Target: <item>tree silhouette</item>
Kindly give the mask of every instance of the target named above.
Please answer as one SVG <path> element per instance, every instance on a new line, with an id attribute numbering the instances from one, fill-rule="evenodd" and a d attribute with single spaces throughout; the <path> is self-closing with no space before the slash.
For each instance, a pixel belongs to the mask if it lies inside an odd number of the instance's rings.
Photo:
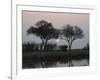
<path id="1" fill-rule="evenodd" d="M 58 38 L 59 36 L 59 30 L 55 29 L 52 24 L 53 23 L 48 22 L 44 20 L 40 20 L 42 21 L 38 21 L 35 25 L 37 27 L 31 26 L 27 31 L 27 33 L 30 34 L 34 34 L 39 37 L 40 37 L 42 42 L 41 46 L 41 50 L 45 50 L 45 48 L 47 44 L 48 40 L 52 39 L 53 38 Z"/>
<path id="2" fill-rule="evenodd" d="M 55 44 L 48 43 L 46 46 L 45 50 L 47 51 L 51 51 L 56 50 L 54 49 L 58 46 Z"/>
<path id="3" fill-rule="evenodd" d="M 69 54 L 68 53 L 69 59 L 68 58 L 69 61 L 69 66 L 73 66 L 71 56 L 71 50 L 72 44 L 75 40 L 80 39 L 84 36 L 83 33 L 83 31 L 77 26 L 72 26 L 68 24 L 68 25 L 65 26 L 62 32 L 63 36 L 62 39 L 66 40 L 68 42 Z"/>
<path id="4" fill-rule="evenodd" d="M 62 51 L 67 51 L 68 46 L 66 45 L 63 45 L 59 46 Z"/>
<path id="5" fill-rule="evenodd" d="M 25 52 L 37 51 L 39 50 L 39 44 L 35 43 L 31 43 L 27 42 L 29 43 L 24 43 L 22 44 L 23 52 L 24 52 L 27 51 Z"/>
<path id="6" fill-rule="evenodd" d="M 89 43 L 87 43 L 86 46 L 83 47 L 84 50 L 89 50 Z"/>

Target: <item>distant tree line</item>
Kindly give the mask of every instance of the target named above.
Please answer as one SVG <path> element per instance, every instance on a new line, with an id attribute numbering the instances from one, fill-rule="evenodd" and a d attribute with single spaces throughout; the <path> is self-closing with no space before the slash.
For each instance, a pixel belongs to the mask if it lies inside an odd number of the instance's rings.
<path id="1" fill-rule="evenodd" d="M 33 43 L 23 43 L 22 46 L 23 50 L 22 48 L 23 52 L 30 52 L 35 51 L 39 51 L 39 44 Z"/>
<path id="2" fill-rule="evenodd" d="M 41 51 L 41 47 L 40 49 L 41 45 L 42 44 L 32 43 L 31 43 L 27 42 L 29 43 L 23 43 L 22 46 L 23 50 L 22 48 L 23 52 L 30 52 Z M 66 45 L 60 45 L 58 46 L 55 44 L 48 43 L 45 48 L 45 51 L 67 51 L 68 46 Z"/>
<path id="3" fill-rule="evenodd" d="M 87 42 L 86 46 L 83 47 L 84 50 L 89 50 L 89 44 Z"/>

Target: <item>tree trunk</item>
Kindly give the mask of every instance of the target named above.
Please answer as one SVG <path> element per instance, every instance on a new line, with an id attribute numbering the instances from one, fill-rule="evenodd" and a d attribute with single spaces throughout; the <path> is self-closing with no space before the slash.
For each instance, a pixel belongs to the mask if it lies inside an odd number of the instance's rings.
<path id="1" fill-rule="evenodd" d="M 69 50 L 68 57 L 69 67 L 73 66 L 72 62 L 71 51 L 71 45 L 69 45 Z"/>
<path id="2" fill-rule="evenodd" d="M 42 41 L 42 43 L 40 47 L 40 51 L 44 51 L 43 50 L 44 41 Z"/>
<path id="3" fill-rule="evenodd" d="M 69 48 L 68 56 L 69 68 L 71 66 L 70 61 L 70 57 L 71 49 L 69 45 Z"/>
<path id="4" fill-rule="evenodd" d="M 44 44 L 44 51 L 46 51 L 46 48 L 48 40 L 46 40 Z"/>

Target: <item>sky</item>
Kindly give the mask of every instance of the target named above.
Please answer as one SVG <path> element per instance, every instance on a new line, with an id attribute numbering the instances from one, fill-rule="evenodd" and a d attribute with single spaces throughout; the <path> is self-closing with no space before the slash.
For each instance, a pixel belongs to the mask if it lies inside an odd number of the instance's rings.
<path id="1" fill-rule="evenodd" d="M 64 26 L 68 24 L 72 25 L 72 26 L 76 25 L 83 30 L 84 36 L 82 39 L 78 39 L 73 42 L 72 47 L 74 49 L 78 49 L 83 48 L 88 42 L 89 44 L 89 14 L 85 13 L 70 13 L 64 12 L 66 13 L 62 12 L 64 13 L 54 12 L 45 12 L 41 11 L 43 12 L 36 11 L 38 12 L 32 11 L 23 11 L 22 14 L 22 40 L 23 44 L 24 42 L 26 43 L 28 42 L 33 43 L 31 42 L 37 43 L 41 43 L 41 39 L 37 36 L 33 35 L 34 34 L 27 35 L 27 31 L 31 26 L 35 26 L 35 24 L 39 21 L 44 20 L 48 22 L 51 22 L 52 23 L 54 28 L 61 29 L 63 29 Z M 59 42 L 56 40 L 53 39 L 49 40 L 49 43 L 57 43 L 57 45 L 65 45 L 68 43 L 64 40 L 61 40 L 60 38 Z"/>

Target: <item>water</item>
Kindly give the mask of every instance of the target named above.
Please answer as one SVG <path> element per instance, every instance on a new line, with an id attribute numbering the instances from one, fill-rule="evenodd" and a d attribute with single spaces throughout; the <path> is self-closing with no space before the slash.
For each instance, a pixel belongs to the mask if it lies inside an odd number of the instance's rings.
<path id="1" fill-rule="evenodd" d="M 23 69 L 34 68 L 44 68 L 59 67 L 69 67 L 69 62 L 68 62 L 70 58 L 72 61 L 73 68 L 75 66 L 88 66 L 89 64 L 89 52 L 86 50 L 74 50 L 71 54 L 71 56 L 69 57 L 67 52 L 59 51 L 55 51 L 51 52 L 53 51 L 48 52 L 50 51 L 46 52 L 32 52 L 28 53 L 30 52 L 25 52 L 23 53 L 22 62 L 22 67 Z"/>
<path id="2" fill-rule="evenodd" d="M 68 62 L 62 62 L 58 61 L 54 62 L 55 61 L 51 62 L 35 62 L 29 61 L 31 62 L 26 62 L 26 64 L 23 64 L 23 68 L 25 69 L 26 68 L 44 68 L 57 67 L 68 67 Z M 89 64 L 89 63 L 88 59 L 82 59 L 80 60 L 72 60 L 73 66 L 73 67 L 76 66 L 88 66 Z"/>
<path id="3" fill-rule="evenodd" d="M 88 66 L 89 64 L 87 60 L 85 59 L 81 60 L 72 60 L 73 66 Z M 57 62 L 56 65 L 56 67 L 63 67 L 67 66 L 68 68 L 68 62 L 66 63 L 61 63 Z"/>

